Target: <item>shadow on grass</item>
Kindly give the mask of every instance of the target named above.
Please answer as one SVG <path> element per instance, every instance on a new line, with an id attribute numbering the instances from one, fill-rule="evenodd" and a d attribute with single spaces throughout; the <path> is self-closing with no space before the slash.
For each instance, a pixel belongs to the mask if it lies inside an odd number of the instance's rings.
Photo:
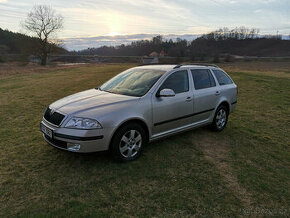
<path id="1" fill-rule="evenodd" d="M 170 144 L 175 143 L 177 143 L 187 141 L 189 142 L 188 139 L 191 139 L 199 134 L 203 134 L 208 133 L 210 137 L 210 135 L 214 134 L 214 132 L 210 131 L 209 126 L 204 126 L 206 127 L 202 127 L 179 133 L 163 138 L 154 141 L 147 144 L 144 148 L 143 152 L 147 153 L 155 150 L 161 152 L 165 149 L 168 149 Z M 88 153 L 77 153 L 63 150 L 50 146 L 54 149 L 53 150 L 52 152 L 62 156 L 65 158 L 80 160 L 86 161 L 99 162 L 106 161 L 104 162 L 110 163 L 108 162 L 115 163 L 121 163 L 123 162 L 113 160 L 109 151 L 103 151 Z M 49 146 L 51 145 L 46 145 Z"/>
<path id="2" fill-rule="evenodd" d="M 129 174 L 133 177 L 142 177 L 146 174 L 151 175 L 152 167 L 157 171 L 167 168 L 172 168 L 172 166 L 182 164 L 184 161 L 195 162 L 202 158 L 202 154 L 192 141 L 192 139 L 199 135 L 209 134 L 209 138 L 213 133 L 206 127 L 196 129 L 174 135 L 149 143 L 144 149 L 142 154 L 137 160 L 123 163 L 123 162 L 113 160 L 108 151 L 89 153 L 75 153 L 58 149 L 49 145 L 48 144 L 44 151 L 43 147 L 41 156 L 45 156 L 45 159 L 39 158 L 43 171 L 54 173 L 63 172 L 63 176 L 69 176 L 78 172 L 78 176 L 84 178 L 91 174 L 107 177 L 111 174 L 117 175 L 122 178 L 124 175 Z"/>

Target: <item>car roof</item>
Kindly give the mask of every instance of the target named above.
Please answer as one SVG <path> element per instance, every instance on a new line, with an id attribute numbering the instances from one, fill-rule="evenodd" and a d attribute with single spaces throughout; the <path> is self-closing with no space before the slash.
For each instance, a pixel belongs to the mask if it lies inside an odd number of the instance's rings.
<path id="1" fill-rule="evenodd" d="M 191 68 L 211 68 L 215 69 L 219 68 L 218 66 L 211 64 L 182 64 L 178 65 L 174 64 L 155 64 L 151 65 L 147 65 L 139 66 L 136 68 L 147 69 L 151 69 L 158 70 L 169 71 L 174 69 Z"/>
<path id="2" fill-rule="evenodd" d="M 174 69 L 174 67 L 177 65 L 161 64 L 156 64 L 152 65 L 147 65 L 139 66 L 136 68 L 146 69 L 150 69 L 159 70 L 168 71 Z"/>

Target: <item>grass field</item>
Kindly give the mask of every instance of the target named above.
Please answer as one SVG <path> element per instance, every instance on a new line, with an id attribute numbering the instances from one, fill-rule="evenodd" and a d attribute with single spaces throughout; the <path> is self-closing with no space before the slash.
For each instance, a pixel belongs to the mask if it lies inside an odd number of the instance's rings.
<path id="1" fill-rule="evenodd" d="M 0 70 L 0 216 L 82 216 L 161 216 L 165 217 L 172 216 L 254 216 L 290 216 L 290 63 L 280 62 L 243 62 L 223 65 L 239 87 L 238 109 L 230 116 L 227 128 L 222 133 L 214 133 L 205 128 L 198 129 L 149 144 L 144 150 L 143 155 L 136 161 L 124 164 L 114 162 L 106 154 L 77 154 L 61 151 L 47 145 L 43 140 L 39 130 L 39 124 L 44 110 L 51 102 L 70 94 L 97 86 L 119 72 L 132 66 L 131 64 L 113 65 L 91 65 L 31 70 L 24 67 L 15 73 L 6 69 Z"/>

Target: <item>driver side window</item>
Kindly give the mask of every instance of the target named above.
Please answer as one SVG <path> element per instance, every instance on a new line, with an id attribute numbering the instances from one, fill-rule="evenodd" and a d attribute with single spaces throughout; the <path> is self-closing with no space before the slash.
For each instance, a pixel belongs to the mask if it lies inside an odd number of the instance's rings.
<path id="1" fill-rule="evenodd" d="M 172 89 L 175 93 L 176 94 L 185 92 L 189 91 L 189 83 L 188 74 L 187 70 L 181 70 L 183 71 L 178 71 L 170 75 L 164 82 L 161 86 L 159 90 L 160 91 L 163 89 Z"/>

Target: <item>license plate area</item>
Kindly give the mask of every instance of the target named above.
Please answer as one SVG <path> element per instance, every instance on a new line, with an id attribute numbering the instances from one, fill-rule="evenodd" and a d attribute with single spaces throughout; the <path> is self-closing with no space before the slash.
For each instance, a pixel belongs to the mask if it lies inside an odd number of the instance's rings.
<path id="1" fill-rule="evenodd" d="M 52 130 L 41 123 L 40 125 L 40 129 L 42 133 L 43 133 L 50 138 L 54 137 L 53 136 L 53 130 Z"/>

